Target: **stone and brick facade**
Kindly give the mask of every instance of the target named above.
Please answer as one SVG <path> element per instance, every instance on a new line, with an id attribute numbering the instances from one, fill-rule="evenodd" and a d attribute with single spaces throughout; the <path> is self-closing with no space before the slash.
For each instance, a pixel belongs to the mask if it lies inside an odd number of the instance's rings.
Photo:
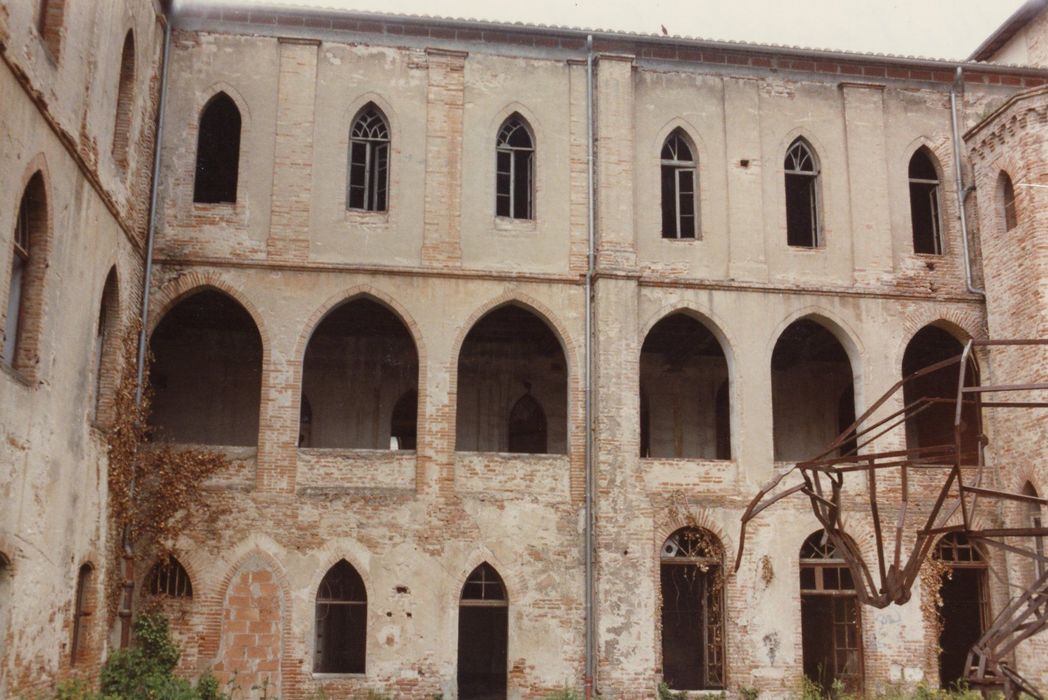
<path id="1" fill-rule="evenodd" d="M 99 592 L 107 577 L 103 419 L 114 369 L 92 351 L 107 274 L 116 265 L 121 327 L 140 309 L 164 26 L 172 24 L 147 328 L 152 331 L 204 291 L 227 305 L 219 316 L 185 325 L 183 362 L 169 361 L 154 389 L 173 397 L 191 374 L 226 377 L 191 404 L 200 440 L 229 455 L 235 466 L 206 485 L 219 516 L 179 535 L 174 548 L 192 583 L 192 599 L 170 604 L 187 675 L 205 670 L 288 699 L 376 690 L 405 698 L 458 697 L 460 602 L 467 577 L 486 561 L 506 589 L 506 695 L 531 699 L 582 682 L 585 647 L 587 140 L 586 33 L 577 31 L 305 10 L 185 9 L 172 15 L 144 0 L 48 3 L 66 9 L 57 52 L 28 2 L 0 3 L 2 109 L 0 242 L 8 252 L 18 203 L 32 175 L 43 172 L 50 215 L 33 362 L 3 364 L 0 395 L 0 531 L 3 655 L 0 695 L 96 667 L 115 640 L 100 615 L 88 618 L 91 663 L 69 667 L 76 573 L 90 561 Z M 723 688 L 783 697 L 798 693 L 803 672 L 800 548 L 817 525 L 805 502 L 783 503 L 755 524 L 739 571 L 733 573 L 740 514 L 755 490 L 785 465 L 776 452 L 805 449 L 819 430 L 782 432 L 802 410 L 833 433 L 843 411 L 859 413 L 900 378 L 907 347 L 930 324 L 956 338 L 1044 336 L 1042 213 L 1048 70 L 966 63 L 958 84 L 953 63 L 599 33 L 594 37 L 595 256 L 592 381 L 595 548 L 596 688 L 607 698 L 651 698 L 664 674 L 661 577 L 664 544 L 682 527 L 702 528 L 722 546 Z M 382 419 L 354 446 L 313 444 L 304 424 L 320 425 L 321 400 L 303 401 L 313 332 L 360 299 L 385 309 L 414 345 L 413 378 L 391 357 L 368 367 L 418 391 L 414 449 L 391 449 L 393 399 L 371 386 L 325 406 Z M 678 313 L 692 319 L 723 355 L 728 456 L 690 450 L 680 421 L 664 425 L 644 416 L 701 414 L 715 402 L 686 393 L 686 371 L 641 389 L 641 350 L 659 322 Z M 865 691 L 938 680 L 937 641 L 918 588 L 906 606 L 860 612 Z M 316 673 L 318 591 L 325 574 L 343 559 L 359 574 L 366 592 L 365 672 Z M 201 111 L 221 91 L 241 114 L 235 202 L 193 202 Z M 389 126 L 388 205 L 382 212 L 347 208 L 351 121 L 369 103 L 381 111 Z M 661 235 L 660 148 L 680 128 L 695 149 L 698 215 L 695 239 Z M 496 134 L 511 114 L 526 120 L 534 142 L 531 219 L 496 217 Z M 788 246 L 782 158 L 799 137 L 818 155 L 819 246 Z M 1048 493 L 1039 415 L 1027 425 L 989 425 L 990 449 L 1003 485 Z M 940 254 L 914 253 L 908 163 L 920 148 L 937 164 Z M 542 455 L 508 452 L 503 416 L 523 394 L 540 402 L 550 426 Z M 950 90 L 957 90 L 967 219 L 978 294 L 966 285 L 950 108 Z M 528 324 L 507 322 L 479 340 L 471 332 L 510 308 L 540 321 L 550 337 L 499 357 L 499 343 Z M 793 375 L 776 348 L 807 321 L 829 333 L 804 375 Z M 117 118 L 121 52 L 129 28 L 136 48 L 133 107 Z M 979 357 L 994 378 L 1044 370 L 1044 359 L 1001 355 Z M 1048 683 L 1048 646 L 1036 639 L 1019 648 L 1017 667 Z M 1006 231 L 1000 220 L 1000 171 L 1014 182 L 1019 225 Z M 223 401 L 251 381 L 261 400 L 246 412 Z M 349 320 L 345 329 L 347 355 L 375 340 Z M 201 336 L 211 359 L 230 349 L 225 365 L 208 366 L 191 350 Z M 114 132 L 129 125 L 126 164 L 113 156 Z M 170 399 L 161 426 L 177 434 L 179 399 Z M 1005 584 L 994 580 L 988 595 L 995 611 L 1008 599 Z M 8 295 L 9 252 L 0 257 L 0 294 Z M 1027 576 L 1020 563 L 993 560 L 1007 576 Z M 487 371 L 502 378 L 482 386 L 466 384 Z M 679 456 L 648 456 L 651 443 Z M 154 562 L 137 561 L 140 583 Z"/>

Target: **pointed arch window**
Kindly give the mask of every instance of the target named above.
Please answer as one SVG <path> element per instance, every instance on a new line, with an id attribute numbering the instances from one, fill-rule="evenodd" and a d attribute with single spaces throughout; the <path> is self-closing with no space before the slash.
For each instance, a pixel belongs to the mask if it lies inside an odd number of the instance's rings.
<path id="1" fill-rule="evenodd" d="M 797 139 L 791 145 L 787 152 L 784 163 L 787 230 L 787 243 L 791 246 L 817 248 L 822 243 L 821 238 L 819 208 L 819 164 L 814 152 L 808 143 L 802 139 Z"/>
<path id="2" fill-rule="evenodd" d="M 365 673 L 367 598 L 363 580 L 353 566 L 343 559 L 338 562 L 326 573 L 319 586 L 316 601 L 316 629 L 314 659 L 314 671 L 318 673 Z"/>
<path id="3" fill-rule="evenodd" d="M 911 216 L 914 253 L 942 255 L 943 250 L 940 205 L 940 182 L 937 169 L 930 153 L 926 148 L 920 148 L 912 155 L 908 169 Z"/>
<path id="4" fill-rule="evenodd" d="M 485 562 L 472 571 L 462 588 L 459 611 L 458 667 L 458 697 L 462 700 L 483 700 L 506 697 L 508 646 L 508 600 L 502 578 L 492 566 Z"/>
<path id="5" fill-rule="evenodd" d="M 1043 526 L 1042 508 L 1040 503 L 1033 501 L 1023 502 L 1025 519 L 1021 526 L 1039 529 Z M 1044 536 L 1032 536 L 1030 549 L 1039 557 L 1045 557 Z M 1034 581 L 1044 575 L 1046 569 L 1044 559 L 1035 559 L 1033 569 Z M 1021 490 L 1022 495 L 1032 498 L 1038 498 L 1038 492 L 1028 480 Z"/>
<path id="6" fill-rule="evenodd" d="M 87 624 L 93 612 L 92 605 L 93 565 L 86 563 L 79 568 L 74 601 L 74 611 L 72 637 L 70 649 L 70 664 L 75 667 L 86 656 L 87 638 Z"/>
<path id="7" fill-rule="evenodd" d="M 529 127 L 524 119 L 518 114 L 514 114 L 503 123 L 498 133 L 496 148 L 496 216 L 518 219 L 534 219 L 533 208 L 534 186 L 534 159 L 535 151 L 533 138 Z"/>
<path id="8" fill-rule="evenodd" d="M 174 598 L 192 598 L 193 593 L 191 580 L 188 573 L 184 567 L 173 555 L 156 562 L 151 569 L 146 579 L 145 590 L 155 596 L 164 596 Z"/>
<path id="9" fill-rule="evenodd" d="M 688 527 L 678 530 L 667 539 L 662 547 L 660 573 L 661 583 L 662 663 L 665 682 L 672 688 L 678 690 L 724 689 L 725 685 L 724 644 L 724 605 L 723 546 L 714 534 L 704 529 Z"/>
<path id="10" fill-rule="evenodd" d="M 513 453 L 540 454 L 547 452 L 547 423 L 545 413 L 540 403 L 531 395 L 529 386 L 529 392 L 520 398 L 512 408 L 509 416 L 508 437 L 508 452 Z"/>
<path id="11" fill-rule="evenodd" d="M 697 162 L 693 154 L 694 150 L 683 130 L 679 128 L 673 131 L 664 142 L 660 156 L 661 162 L 662 237 L 673 239 L 693 239 L 698 237 Z"/>
<path id="12" fill-rule="evenodd" d="M 30 179 L 21 198 L 13 236 L 13 244 L 2 350 L 0 361 L 17 370 L 30 371 L 34 364 L 33 353 L 39 329 L 42 284 L 47 262 L 45 252 L 48 230 L 48 218 L 45 186 L 42 173 L 38 171 Z"/>
<path id="13" fill-rule="evenodd" d="M 112 145 L 112 154 L 119 167 L 126 168 L 128 156 L 128 146 L 130 138 L 134 92 L 135 70 L 135 44 L 133 31 L 129 30 L 125 36 L 121 58 L 117 96 L 115 124 Z"/>
<path id="14" fill-rule="evenodd" d="M 377 106 L 370 103 L 359 111 L 351 126 L 347 202 L 347 208 L 369 211 L 386 211 L 388 206 L 390 134 L 387 120 Z"/>
<path id="15" fill-rule="evenodd" d="M 805 675 L 828 693 L 836 680 L 844 683 L 848 691 L 861 694 L 863 685 L 863 655 L 861 625 L 861 610 L 851 572 L 845 560 L 823 530 L 819 530 L 807 538 L 802 546 L 800 554 L 800 573 L 803 665 Z"/>
<path id="16" fill-rule="evenodd" d="M 219 92 L 208 101 L 201 113 L 199 124 L 193 201 L 197 203 L 235 203 L 237 199 L 239 161 L 242 121 L 240 112 L 232 98 L 224 92 Z"/>
<path id="17" fill-rule="evenodd" d="M 115 266 L 108 274 L 103 289 L 96 329 L 94 349 L 95 377 L 94 420 L 99 420 L 107 382 L 112 381 L 114 355 L 117 351 L 115 340 L 118 310 L 118 284 Z"/>
<path id="18" fill-rule="evenodd" d="M 1000 188 L 1002 213 L 1006 230 L 1011 230 L 1017 226 L 1017 216 L 1016 197 L 1013 184 L 1011 179 L 1007 173 L 1001 172 L 1001 184 Z"/>

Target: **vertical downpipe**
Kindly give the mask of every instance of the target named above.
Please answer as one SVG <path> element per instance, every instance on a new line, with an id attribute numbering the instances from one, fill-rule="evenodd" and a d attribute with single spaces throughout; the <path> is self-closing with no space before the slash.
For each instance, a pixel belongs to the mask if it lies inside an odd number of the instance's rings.
<path id="1" fill-rule="evenodd" d="M 157 126 L 154 138 L 154 148 L 147 236 L 143 278 L 143 287 L 138 345 L 136 360 L 136 388 L 135 399 L 136 407 L 141 405 L 143 394 L 144 365 L 150 295 L 150 284 L 155 234 L 159 168 L 163 133 L 168 73 L 168 63 L 171 35 L 170 4 L 164 15 L 164 40 L 161 61 L 161 78 L 157 109 Z M 133 607 L 134 583 L 134 555 L 130 527 L 125 524 L 122 535 L 123 561 L 124 565 L 121 608 L 118 613 L 120 620 L 120 646 L 125 649 L 130 642 L 131 619 Z M 134 493 L 134 483 L 132 479 L 129 492 Z"/>
<path id="2" fill-rule="evenodd" d="M 587 170 L 587 269 L 585 279 L 585 358 L 584 380 L 585 394 L 584 409 L 585 431 L 585 619 L 585 664 L 584 697 L 588 700 L 593 696 L 595 656 L 594 585 L 593 558 L 594 520 L 593 416 L 592 383 L 593 349 L 593 280 L 595 266 L 594 171 L 594 141 L 593 112 L 594 104 L 592 35 L 588 35 L 586 40 L 587 60 L 586 66 Z"/>

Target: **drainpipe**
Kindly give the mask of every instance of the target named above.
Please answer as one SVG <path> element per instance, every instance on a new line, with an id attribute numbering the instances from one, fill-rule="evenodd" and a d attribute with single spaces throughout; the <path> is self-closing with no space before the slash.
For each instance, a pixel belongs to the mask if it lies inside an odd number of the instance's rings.
<path id="1" fill-rule="evenodd" d="M 170 4 L 166 2 L 161 11 L 164 17 L 164 40 L 161 61 L 161 79 L 158 106 L 157 124 L 154 143 L 149 215 L 148 222 L 138 345 L 136 360 L 136 386 L 135 401 L 137 407 L 141 405 L 143 394 L 144 362 L 146 349 L 147 325 L 150 296 L 150 284 L 155 236 L 160 158 L 163 133 L 171 36 Z M 129 525 L 125 525 L 122 534 L 124 573 L 121 608 L 118 613 L 121 625 L 120 634 L 120 646 L 125 649 L 130 643 L 131 620 L 134 590 L 134 555 L 132 543 L 132 533 Z M 133 479 L 129 490 L 134 493 Z"/>
<path id="2" fill-rule="evenodd" d="M 965 209 L 965 201 L 968 191 L 964 188 L 961 164 L 961 156 L 962 152 L 958 122 L 957 94 L 959 85 L 963 88 L 963 69 L 959 65 L 956 69 L 956 77 L 950 91 L 951 121 L 955 170 L 957 202 L 966 278 L 966 287 L 968 292 L 985 296 L 985 290 L 975 287 L 973 283 L 973 273 L 969 247 L 967 223 Z"/>
<path id="3" fill-rule="evenodd" d="M 593 280 L 595 266 L 594 183 L 594 140 L 593 117 L 594 100 L 593 71 L 593 44 L 592 35 L 588 35 L 586 41 L 587 58 L 586 67 L 587 169 L 587 269 L 585 279 L 585 366 L 584 370 L 585 470 L 585 658 L 584 698 L 588 700 L 593 696 L 595 659 L 594 572 L 593 541 L 594 537 L 594 495 L 592 382 L 593 348 Z"/>

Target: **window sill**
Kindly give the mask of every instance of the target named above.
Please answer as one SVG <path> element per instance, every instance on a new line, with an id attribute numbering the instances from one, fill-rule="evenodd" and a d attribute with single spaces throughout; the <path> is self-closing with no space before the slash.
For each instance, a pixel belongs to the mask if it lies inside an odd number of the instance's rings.
<path id="1" fill-rule="evenodd" d="M 21 384 L 28 389 L 32 389 L 34 386 L 34 382 L 20 370 L 17 369 L 1 361 L 0 362 L 0 371 L 7 375 L 17 382 Z"/>
<path id="2" fill-rule="evenodd" d="M 689 243 L 703 242 L 701 237 L 667 237 L 659 233 L 659 240 L 670 244 Z"/>
<path id="3" fill-rule="evenodd" d="M 389 213 L 388 209 L 384 211 L 377 211 L 358 209 L 346 209 L 344 213 L 344 221 L 350 223 L 379 226 L 389 225 Z"/>
<path id="4" fill-rule="evenodd" d="M 366 673 L 347 673 L 325 672 L 313 672 L 311 675 L 314 680 L 321 681 L 334 681 L 342 679 L 352 680 L 363 679 L 367 677 Z"/>
<path id="5" fill-rule="evenodd" d="M 493 229 L 498 232 L 519 233 L 531 233 L 537 230 L 536 219 L 518 219 L 507 217 L 496 216 L 493 225 Z"/>
<path id="6" fill-rule="evenodd" d="M 794 245 L 787 244 L 786 248 L 788 252 L 800 253 L 803 254 L 809 254 L 826 250 L 825 245 L 808 246 Z"/>

